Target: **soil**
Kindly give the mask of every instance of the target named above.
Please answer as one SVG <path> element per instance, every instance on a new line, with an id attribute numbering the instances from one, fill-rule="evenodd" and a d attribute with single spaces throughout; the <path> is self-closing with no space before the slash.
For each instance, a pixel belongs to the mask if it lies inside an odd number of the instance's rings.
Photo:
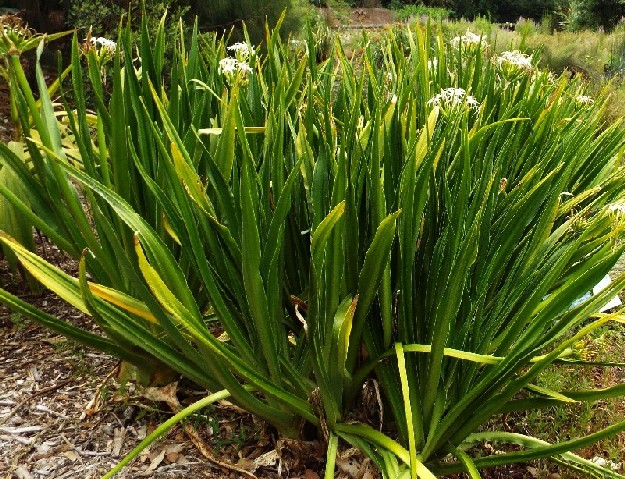
<path id="1" fill-rule="evenodd" d="M 396 15 L 392 10 L 381 8 L 341 8 L 339 9 L 327 8 L 318 9 L 325 19 L 330 28 L 337 29 L 343 28 L 347 29 L 352 28 L 362 29 L 381 28 L 393 23 L 396 21 Z"/>

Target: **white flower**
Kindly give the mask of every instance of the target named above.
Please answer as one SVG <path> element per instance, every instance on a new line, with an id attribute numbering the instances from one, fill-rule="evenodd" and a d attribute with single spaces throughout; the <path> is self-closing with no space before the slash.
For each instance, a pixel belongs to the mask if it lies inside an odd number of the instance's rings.
<path id="1" fill-rule="evenodd" d="M 579 95 L 575 97 L 575 100 L 578 104 L 583 105 L 590 105 L 594 103 L 594 101 L 590 96 L 584 95 Z"/>
<path id="2" fill-rule="evenodd" d="M 506 51 L 501 54 L 497 59 L 497 65 L 501 66 L 504 65 L 512 65 L 521 69 L 528 70 L 532 69 L 532 56 L 523 53 L 517 50 L 511 51 Z"/>
<path id="3" fill-rule="evenodd" d="M 465 35 L 456 37 L 451 40 L 451 45 L 457 48 L 464 47 L 469 47 L 480 46 L 484 48 L 488 46 L 486 39 L 471 32 L 472 31 L 467 31 Z"/>
<path id="4" fill-rule="evenodd" d="M 227 57 L 220 60 L 219 65 L 219 73 L 227 75 L 228 74 L 233 73 L 237 70 L 237 66 L 239 62 L 235 58 Z"/>
<path id="5" fill-rule="evenodd" d="M 107 51 L 111 53 L 115 52 L 117 48 L 117 43 L 109 39 L 102 37 L 92 37 L 90 40 L 93 45 L 97 48 L 98 46 L 102 49 Z"/>
<path id="6" fill-rule="evenodd" d="M 225 76 L 227 82 L 230 84 L 234 83 L 237 78 L 244 80 L 246 79 L 248 74 L 252 74 L 253 70 L 246 62 L 231 57 L 227 57 L 220 60 L 218 71 Z"/>
<path id="7" fill-rule="evenodd" d="M 438 66 L 438 60 L 439 59 L 435 58 L 431 60 L 428 60 L 428 69 L 432 70 L 436 70 Z"/>
<path id="8" fill-rule="evenodd" d="M 247 44 L 248 43 L 239 42 L 232 45 L 227 48 L 229 51 L 233 51 L 235 52 L 239 51 L 244 53 L 249 54 L 253 53 L 254 51 L 253 47 Z"/>
<path id="9" fill-rule="evenodd" d="M 427 104 L 430 105 L 445 107 L 452 107 L 465 104 L 470 107 L 475 108 L 479 107 L 479 103 L 473 96 L 467 95 L 465 90 L 460 88 L 448 88 L 443 90 L 438 94 L 428 100 Z"/>
<path id="10" fill-rule="evenodd" d="M 247 63 L 243 62 L 238 62 L 237 65 L 237 70 L 246 73 L 250 73 L 253 71 L 252 69 Z"/>
<path id="11" fill-rule="evenodd" d="M 246 43 L 239 42 L 232 45 L 228 47 L 228 51 L 234 52 L 235 56 L 238 60 L 242 62 L 246 62 L 254 53 L 254 48 Z"/>

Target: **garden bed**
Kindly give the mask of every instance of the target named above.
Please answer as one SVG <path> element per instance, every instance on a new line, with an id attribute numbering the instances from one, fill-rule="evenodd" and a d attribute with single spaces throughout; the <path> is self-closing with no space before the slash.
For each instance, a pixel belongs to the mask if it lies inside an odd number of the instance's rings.
<path id="1" fill-rule="evenodd" d="M 130 381 L 120 380 L 119 364 L 102 354 L 76 347 L 69 341 L 32 325 L 21 316 L 2 309 L 0 313 L 2 392 L 0 396 L 0 448 L 4 453 L 7 474 L 20 478 L 51 477 L 98 477 L 116 463 L 152 430 L 175 411 L 207 394 L 183 382 L 160 388 L 143 389 Z M 297 442 L 285 441 L 269 426 L 229 403 L 223 401 L 173 429 L 164 441 L 157 442 L 127 469 L 119 477 L 254 477 L 300 477 L 311 479 L 322 476 L 326 449 L 322 441 Z M 31 295 L 20 278 L 11 275 L 5 263 L 0 263 L 0 286 L 21 297 L 42 310 L 88 331 L 96 330 L 89 318 L 66 306 L 51 294 Z M 580 432 L 576 409 L 559 409 L 550 424 L 556 429 L 554 435 L 541 438 L 556 442 L 569 439 L 561 436 L 561 429 L 572 436 L 583 436 L 605 426 L 602 416 L 591 416 L 588 427 Z M 483 477 L 564 477 L 577 477 L 540 463 L 509 466 L 486 472 Z M 617 328 L 606 329 L 605 335 L 587 337 L 587 351 L 608 354 L 606 360 L 621 361 L 623 332 Z M 378 477 L 371 464 L 354 450 L 343 448 L 338 455 L 339 477 Z M 551 409 L 541 418 L 532 418 L 531 412 L 495 419 L 491 424 L 495 429 L 539 435 L 532 421 L 542 423 L 551 421 Z M 622 371 L 615 367 L 605 376 L 590 368 L 576 373 L 587 376 L 588 383 L 574 384 L 582 389 L 604 387 L 623 382 Z M 75 277 L 77 265 L 40 237 L 37 253 Z M 618 421 L 623 401 L 617 403 L 595 402 L 589 407 L 601 410 L 611 408 L 607 423 Z M 548 376 L 553 369 L 544 371 L 548 383 L 537 385 L 565 391 L 569 383 L 558 383 L 567 370 L 559 369 L 559 377 Z M 474 457 L 514 451 L 515 447 L 496 446 L 487 442 L 482 449 L 472 452 Z M 507 178 L 495 178 L 488 189 L 494 199 L 514 191 L 506 191 Z M 314 402 L 316 391 L 304 391 L 296 404 L 306 412 Z M 587 458 L 610 456 L 610 450 L 599 445 L 581 452 Z M 320 408 L 309 413 L 319 419 L 321 431 L 326 418 Z M 201 325 L 209 324 L 212 315 L 202 307 Z M 362 406 L 345 413 L 346 420 L 362 414 Z M 249 277 L 245 276 L 240 289 L 248 293 Z M 114 258 L 101 264 L 103 271 L 113 266 Z M 469 95 L 463 108 L 478 102 Z M 441 93 L 426 102 L 442 101 Z M 260 245 L 246 243 L 244 234 L 243 249 Z M 371 242 L 368 238 L 361 250 L 367 251 Z M 255 218 L 244 218 L 246 227 Z M 622 435 L 610 443 L 619 445 Z M 146 239 L 142 230 L 138 244 Z M 140 316 L 157 324 L 153 317 Z M 290 341 L 292 331 L 284 329 Z M 214 341 L 214 331 L 210 329 L 210 339 Z M 548 298 L 546 291 L 537 298 Z M 150 271 L 144 264 L 143 275 Z M 174 231 L 173 238 L 183 237 Z M 524 374 L 519 368 L 512 373 Z M 392 213 L 388 221 L 396 221 Z M 249 181 L 244 173 L 242 182 Z M 144 254 L 138 245 L 138 255 Z M 103 256 L 94 255 L 100 262 Z M 273 198 L 271 190 L 266 198 Z"/>
<path id="2" fill-rule="evenodd" d="M 69 478 L 98 479 L 127 454 L 152 430 L 172 414 L 166 403 L 150 401 L 134 384 L 121 385 L 116 379 L 119 363 L 114 358 L 80 346 L 11 312 L 0 304 L 0 458 L 0 477 L 14 477 L 18 479 Z M 276 438 L 243 411 L 225 402 L 213 411 L 212 420 L 195 424 L 199 435 L 219 461 L 243 465 L 251 469 L 255 459 L 276 449 Z M 206 477 L 210 479 L 244 477 L 241 472 L 230 470 L 205 458 L 182 428 L 176 426 L 168 435 L 145 452 L 117 477 L 124 478 L 150 477 L 156 479 Z M 319 443 L 298 444 L 281 441 L 282 462 L 279 476 L 277 461 L 253 472 L 257 478 L 291 478 L 316 479 L 323 476 L 324 449 Z M 53 293 L 33 295 L 24 281 L 9 272 L 5 261 L 0 261 L 0 285 L 47 312 L 80 325 L 94 327 L 88 317 L 70 307 Z M 500 479 L 543 478 L 550 479 L 582 477 L 544 463 L 500 467 L 483 472 L 483 478 Z M 373 478 L 378 476 L 355 451 L 344 448 L 342 465 L 356 475 L 346 473 L 343 477 Z M 75 273 L 76 263 L 47 243 L 44 252 L 53 262 L 67 271 Z M 625 372 L 616 371 L 614 376 L 607 378 L 595 375 L 593 379 L 597 387 L 606 387 L 625 379 Z M 526 418 L 509 418 L 504 427 L 513 430 L 527 426 Z M 596 445 L 583 454 L 589 458 L 602 453 L 602 445 Z M 210 434 L 215 425 L 219 424 L 221 434 Z M 623 349 L 623 343 L 611 345 L 613 349 Z M 614 442 L 625 443 L 622 433 Z M 622 400 L 619 409 L 625 410 Z"/>

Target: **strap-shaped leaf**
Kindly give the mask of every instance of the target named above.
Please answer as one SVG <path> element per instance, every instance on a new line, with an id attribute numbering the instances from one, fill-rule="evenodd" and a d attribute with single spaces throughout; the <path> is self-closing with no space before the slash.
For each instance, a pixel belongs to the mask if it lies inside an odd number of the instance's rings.
<path id="1" fill-rule="evenodd" d="M 270 317 L 267 295 L 260 269 L 262 252 L 258 224 L 257 211 L 259 210 L 255 177 L 247 160 L 242 168 L 241 189 L 242 221 L 242 270 L 247 302 L 259 337 L 265 361 L 271 378 L 277 384 L 281 384 L 281 378 L 278 362 L 278 318 Z M 271 285 L 276 288 L 281 285 Z"/>
<path id="2" fill-rule="evenodd" d="M 67 275 L 63 271 L 44 260 L 28 250 L 18 242 L 5 233 L 0 231 L 0 241 L 11 248 L 27 271 L 47 288 L 54 292 L 60 297 L 82 312 L 88 314 L 88 309 L 82 297 L 78 288 L 78 280 Z"/>
<path id="3" fill-rule="evenodd" d="M 132 314 L 139 316 L 148 321 L 156 324 L 157 320 L 144 303 L 132 297 L 114 289 L 97 284 L 89 283 L 89 290 L 96 296 L 127 311 Z"/>
<path id="4" fill-rule="evenodd" d="M 341 218 L 345 210 L 345 203 L 343 200 L 333 208 L 312 233 L 311 244 L 312 263 L 318 275 L 321 271 L 325 254 L 325 247 L 328 240 L 333 229 Z"/>
<path id="5" fill-rule="evenodd" d="M 406 369 L 406 365 L 403 348 L 400 343 L 395 343 L 395 351 L 397 359 L 397 363 L 401 384 L 404 407 L 404 411 L 407 425 L 410 459 L 410 467 L 412 479 L 416 479 L 417 475 L 417 458 L 415 429 L 422 429 L 423 425 L 417 425 L 413 424 L 414 417 L 412 411 L 408 379 L 408 375 Z"/>
<path id="6" fill-rule="evenodd" d="M 13 310 L 22 314 L 45 327 L 65 336 L 81 344 L 126 360 L 132 363 L 136 364 L 146 359 L 120 347 L 114 342 L 95 334 L 74 326 L 46 313 L 41 311 L 30 304 L 22 300 L 0 288 L 0 302 Z"/>
<path id="7" fill-rule="evenodd" d="M 582 448 L 605 438 L 613 436 L 621 431 L 625 430 L 625 420 L 584 437 L 562 442 L 558 444 L 550 444 L 545 441 L 532 437 L 516 433 L 497 432 L 477 433 L 470 435 L 462 447 L 478 442 L 487 441 L 496 441 L 520 445 L 528 448 L 525 450 L 494 455 L 473 460 L 475 466 L 482 468 L 528 461 L 548 457 L 559 455 L 564 459 L 572 462 L 599 474 L 603 477 L 622 479 L 622 475 L 593 463 L 568 451 Z M 442 474 L 454 471 L 459 466 L 453 465 L 437 467 L 436 472 Z"/>
<path id="8" fill-rule="evenodd" d="M 397 217 L 401 214 L 401 210 L 387 216 L 378 226 L 373 240 L 365 255 L 364 262 L 359 277 L 358 290 L 359 300 L 352 326 L 351 344 L 356 345 L 360 343 L 367 314 L 376 296 L 383 273 L 388 263 L 392 244 L 394 239 Z M 358 348 L 354 346 L 348 350 L 347 370 L 353 370 L 357 356 Z"/>

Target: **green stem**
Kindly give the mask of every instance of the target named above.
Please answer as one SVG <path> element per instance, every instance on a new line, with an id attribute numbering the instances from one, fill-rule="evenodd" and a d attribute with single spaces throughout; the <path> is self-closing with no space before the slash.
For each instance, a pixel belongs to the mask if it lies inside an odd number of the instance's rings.
<path id="1" fill-rule="evenodd" d="M 118 472 L 129 463 L 145 449 L 157 439 L 165 434 L 174 426 L 189 416 L 213 403 L 231 396 L 227 390 L 223 390 L 203 398 L 187 407 L 162 424 L 149 435 L 127 455 L 112 469 L 100 479 L 110 479 Z M 254 388 L 245 387 L 249 390 Z"/>

